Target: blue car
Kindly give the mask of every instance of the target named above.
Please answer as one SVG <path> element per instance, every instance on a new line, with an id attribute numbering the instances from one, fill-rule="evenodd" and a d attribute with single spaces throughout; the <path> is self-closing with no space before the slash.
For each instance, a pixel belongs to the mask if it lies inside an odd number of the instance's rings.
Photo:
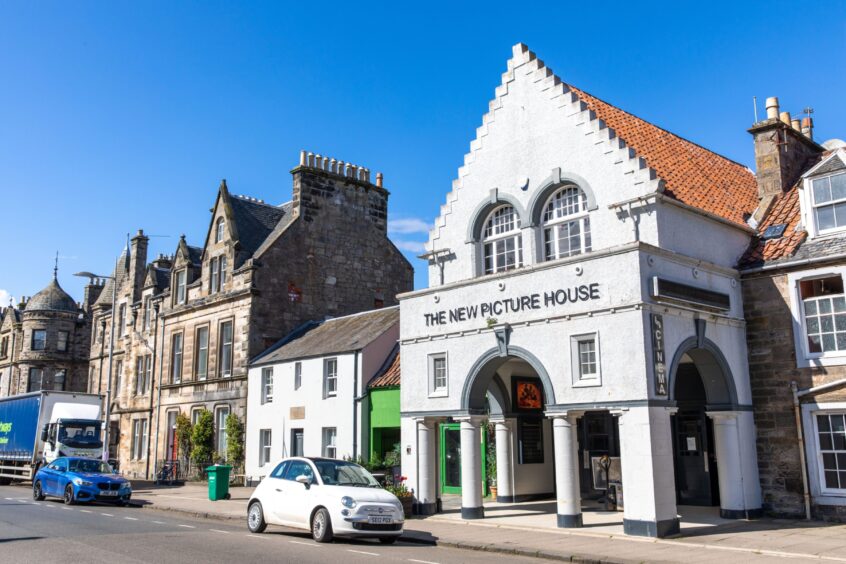
<path id="1" fill-rule="evenodd" d="M 115 474 L 111 466 L 107 463 L 99 460 L 71 457 L 61 457 L 38 470 L 33 480 L 33 496 L 35 500 L 42 500 L 47 496 L 61 497 L 66 505 L 80 502 L 101 501 L 125 505 L 129 502 L 132 492 L 130 483 L 125 479 Z"/>

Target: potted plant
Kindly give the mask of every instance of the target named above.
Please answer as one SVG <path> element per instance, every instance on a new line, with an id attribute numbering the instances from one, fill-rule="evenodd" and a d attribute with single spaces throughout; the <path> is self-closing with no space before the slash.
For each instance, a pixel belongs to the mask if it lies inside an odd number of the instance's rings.
<path id="1" fill-rule="evenodd" d="M 404 476 L 400 476 L 398 481 L 395 483 L 391 477 L 385 485 L 385 489 L 396 496 L 401 503 L 403 508 L 404 516 L 407 518 L 411 517 L 413 504 L 413 494 L 406 486 L 404 482 L 408 479 Z"/>

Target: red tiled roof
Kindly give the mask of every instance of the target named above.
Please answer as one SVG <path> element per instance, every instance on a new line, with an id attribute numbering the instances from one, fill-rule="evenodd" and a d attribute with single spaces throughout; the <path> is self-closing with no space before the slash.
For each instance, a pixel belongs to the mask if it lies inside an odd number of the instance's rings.
<path id="1" fill-rule="evenodd" d="M 401 381 L 400 358 L 400 354 L 397 353 L 389 367 L 383 373 L 372 380 L 369 385 L 369 388 L 381 388 L 399 386 Z"/>
<path id="2" fill-rule="evenodd" d="M 665 195 L 740 225 L 746 226 L 746 218 L 753 213 L 758 204 L 757 182 L 754 174 L 744 166 L 715 153 L 641 119 L 570 85 L 570 89 L 623 140 L 638 153 L 665 183 Z"/>
<path id="3" fill-rule="evenodd" d="M 780 259 L 792 256 L 807 236 L 807 231 L 795 229 L 800 221 L 800 206 L 798 188 L 798 184 L 782 194 L 775 200 L 758 228 L 759 233 L 764 233 L 768 227 L 775 225 L 786 224 L 787 226 L 782 237 L 765 241 L 757 237 L 751 242 L 750 246 L 739 262 L 742 267 Z"/>

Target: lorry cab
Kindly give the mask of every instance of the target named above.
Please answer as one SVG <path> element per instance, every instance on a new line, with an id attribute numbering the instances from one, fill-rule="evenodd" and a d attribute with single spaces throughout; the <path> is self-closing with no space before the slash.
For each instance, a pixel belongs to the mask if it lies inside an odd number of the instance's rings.
<path id="1" fill-rule="evenodd" d="M 101 421 L 89 419 L 58 419 L 43 426 L 41 434 L 41 438 L 44 445 L 43 458 L 46 463 L 50 463 L 57 458 L 66 456 L 88 458 L 99 458 L 102 452 Z"/>

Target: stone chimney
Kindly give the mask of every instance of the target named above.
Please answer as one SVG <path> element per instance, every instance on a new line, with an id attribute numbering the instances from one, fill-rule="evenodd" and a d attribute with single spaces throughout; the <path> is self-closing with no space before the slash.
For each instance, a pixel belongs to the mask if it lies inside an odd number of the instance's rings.
<path id="1" fill-rule="evenodd" d="M 139 229 L 137 233 L 130 241 L 130 256 L 128 272 L 130 287 L 129 289 L 132 302 L 140 300 L 144 282 L 147 262 L 147 251 L 149 238 L 145 236 L 143 230 Z"/>
<path id="2" fill-rule="evenodd" d="M 153 266 L 157 268 L 166 270 L 170 270 L 172 266 L 172 258 L 165 254 L 159 254 L 157 258 L 152 262 Z"/>
<path id="3" fill-rule="evenodd" d="M 83 309 L 86 311 L 90 311 L 96 301 L 99 297 L 105 285 L 99 280 L 92 279 L 89 284 L 86 285 L 84 290 L 83 305 Z"/>
<path id="4" fill-rule="evenodd" d="M 807 167 L 809 160 L 825 150 L 812 140 L 810 124 L 805 132 L 799 121 L 792 119 L 789 112 L 780 112 L 778 98 L 772 97 L 766 99 L 767 118 L 755 124 L 748 130 L 754 138 L 754 144 L 759 201 L 759 205 L 752 217 L 754 223 L 760 222 L 776 197 L 793 186 Z"/>

